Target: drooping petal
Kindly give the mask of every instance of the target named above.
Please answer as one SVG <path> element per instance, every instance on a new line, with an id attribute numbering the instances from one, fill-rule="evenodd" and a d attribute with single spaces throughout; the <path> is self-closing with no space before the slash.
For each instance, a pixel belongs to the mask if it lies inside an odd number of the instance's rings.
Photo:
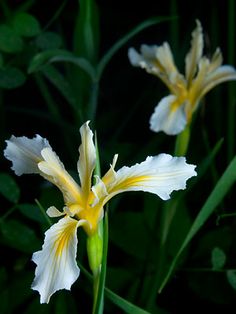
<path id="1" fill-rule="evenodd" d="M 201 98 L 213 88 L 217 85 L 228 81 L 236 80 L 236 69 L 233 67 L 229 65 L 225 65 L 218 67 L 215 71 L 211 71 L 205 78 L 203 86 L 200 97 L 202 97 Z"/>
<path id="2" fill-rule="evenodd" d="M 188 87 L 191 83 L 194 77 L 197 70 L 198 64 L 202 56 L 203 50 L 203 37 L 202 28 L 201 24 L 199 20 L 197 20 L 196 23 L 197 24 L 196 29 L 192 32 L 192 36 L 191 47 L 189 52 L 186 57 L 185 62 L 185 73 L 188 85 Z"/>
<path id="3" fill-rule="evenodd" d="M 42 149 L 50 146 L 47 140 L 39 135 L 37 135 L 31 139 L 24 136 L 20 137 L 11 136 L 9 140 L 6 141 L 7 145 L 6 149 L 4 151 L 4 155 L 8 160 L 12 161 L 12 168 L 17 175 L 36 173 L 40 173 L 37 164 L 44 159 L 41 154 Z"/>
<path id="4" fill-rule="evenodd" d="M 154 112 L 150 119 L 150 129 L 155 132 L 162 131 L 169 135 L 175 135 L 181 132 L 185 127 L 187 122 L 186 119 L 185 108 L 184 103 L 178 105 L 178 100 L 176 96 L 170 95 L 163 98 L 155 108 Z"/>
<path id="5" fill-rule="evenodd" d="M 58 157 L 54 151 L 50 148 L 44 148 L 41 152 L 43 159 L 38 165 L 39 170 L 41 175 L 46 179 L 56 185 L 62 192 L 66 203 L 72 203 L 77 202 L 77 203 L 81 202 L 81 193 L 80 188 L 78 185 L 65 169 L 63 164 Z"/>
<path id="6" fill-rule="evenodd" d="M 183 80 L 182 76 L 179 74 L 175 66 L 172 54 L 168 43 L 164 43 L 162 46 L 158 46 L 154 45 L 150 46 L 146 45 L 141 45 L 140 52 L 141 50 L 141 55 L 133 48 L 128 49 L 128 56 L 130 61 L 133 66 L 138 66 L 145 70 L 149 73 L 159 77 L 172 93 L 176 93 L 176 89 L 173 83 L 177 81 L 177 80 L 182 82 Z"/>
<path id="7" fill-rule="evenodd" d="M 104 198 L 104 203 L 108 201 L 110 198 L 119 193 L 129 191 L 143 191 L 153 193 L 157 195 L 164 200 L 169 199 L 171 191 L 183 189 L 186 187 L 186 181 L 196 174 L 194 165 L 187 164 L 184 157 L 173 157 L 167 154 L 162 154 L 153 157 L 149 157 L 143 162 L 130 167 L 123 167 L 116 172 L 116 179 L 106 183 L 106 190 L 109 195 L 100 195 L 100 199 Z M 95 192 L 102 192 L 100 185 L 93 187 Z"/>
<path id="8" fill-rule="evenodd" d="M 91 187 L 91 182 L 92 174 L 94 170 L 96 163 L 96 151 L 95 146 L 93 140 L 93 133 L 89 127 L 89 121 L 88 121 L 80 127 L 81 138 L 82 142 L 79 148 L 80 158 L 79 156 L 78 166 L 78 170 L 80 178 L 82 192 L 84 197 L 87 198 L 89 194 Z"/>
<path id="9" fill-rule="evenodd" d="M 32 289 L 37 290 L 40 294 L 40 303 L 48 303 L 52 294 L 59 290 L 64 289 L 70 290 L 72 284 L 75 282 L 79 275 L 80 271 L 76 263 L 77 241 L 77 236 L 76 234 L 78 226 L 84 223 L 68 217 L 64 217 L 51 227 L 45 234 L 45 238 L 42 250 L 34 253 L 32 259 L 37 265 L 35 273 L 35 278 L 32 284 Z"/>

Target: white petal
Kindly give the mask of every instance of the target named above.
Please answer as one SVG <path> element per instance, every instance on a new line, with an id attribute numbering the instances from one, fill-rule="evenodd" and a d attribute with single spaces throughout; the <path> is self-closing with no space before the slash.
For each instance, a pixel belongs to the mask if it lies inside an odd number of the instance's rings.
<path id="1" fill-rule="evenodd" d="M 186 124 L 186 119 L 185 108 L 184 104 L 176 106 L 173 106 L 174 102 L 178 101 L 177 100 L 176 96 L 172 95 L 171 95 L 164 97 L 158 104 L 155 108 L 154 112 L 151 117 L 150 120 L 150 129 L 155 132 L 163 131 L 164 132 L 169 135 L 175 135 L 179 133 L 185 128 Z"/>
<path id="2" fill-rule="evenodd" d="M 205 79 L 203 88 L 201 94 L 201 98 L 213 88 L 217 85 L 218 85 L 224 82 L 229 81 L 236 80 L 236 69 L 232 66 L 228 65 L 225 65 L 218 67 L 216 70 L 212 71 L 207 75 Z"/>
<path id="3" fill-rule="evenodd" d="M 39 173 L 39 170 L 37 164 L 43 160 L 41 153 L 42 149 L 50 146 L 47 140 L 39 135 L 36 135 L 34 138 L 30 139 L 24 136 L 20 137 L 11 136 L 10 140 L 6 140 L 7 146 L 4 151 L 4 155 L 8 160 L 12 161 L 12 168 L 17 175 L 27 174 L 34 173 Z"/>
<path id="4" fill-rule="evenodd" d="M 76 280 L 78 277 L 80 272 L 76 262 L 77 242 L 77 234 L 76 236 L 77 229 L 80 224 L 78 221 L 69 217 L 65 217 L 51 227 L 45 234 L 45 239 L 42 250 L 34 253 L 32 259 L 37 265 L 35 273 L 35 278 L 32 284 L 32 289 L 37 290 L 40 294 L 40 303 L 48 303 L 52 294 L 59 290 L 64 289 L 70 290 L 71 286 Z"/>
<path id="5" fill-rule="evenodd" d="M 164 200 L 170 199 L 170 193 L 175 190 L 185 189 L 187 180 L 196 174 L 194 165 L 187 164 L 184 157 L 173 157 L 167 154 L 162 154 L 153 157 L 149 157 L 143 162 L 130 167 L 123 167 L 116 172 L 116 178 L 115 182 L 105 185 L 109 194 L 105 201 L 106 201 L 118 193 L 129 191 L 143 191 L 153 193 L 157 195 Z"/>
<path id="6" fill-rule="evenodd" d="M 65 201 L 68 203 L 81 202 L 81 197 L 80 188 L 78 185 L 65 169 L 63 164 L 58 157 L 54 151 L 50 148 L 44 148 L 41 152 L 43 159 L 38 165 L 39 170 L 40 168 L 40 173 L 44 178 L 48 180 L 54 184 L 62 191 Z"/>
<path id="7" fill-rule="evenodd" d="M 134 66 L 140 66 L 140 61 L 141 63 L 143 59 L 139 53 L 133 48 L 129 48 L 128 51 L 128 56 L 130 63 Z"/>
<path id="8" fill-rule="evenodd" d="M 62 212 L 58 210 L 55 206 L 52 206 L 48 208 L 46 212 L 48 216 L 53 218 L 54 217 L 59 217 L 65 215 L 65 212 Z"/>
<path id="9" fill-rule="evenodd" d="M 192 36 L 191 47 L 189 52 L 186 57 L 185 61 L 186 65 L 186 67 L 185 65 L 186 71 L 185 75 L 189 85 L 190 85 L 193 78 L 197 70 L 197 67 L 200 60 L 202 56 L 203 50 L 203 37 L 202 28 L 201 24 L 199 20 L 196 20 L 196 25 L 197 23 L 196 29 L 192 32 Z"/>
<path id="10" fill-rule="evenodd" d="M 96 164 L 96 151 L 95 146 L 93 142 L 93 133 L 89 127 L 89 121 L 88 121 L 82 125 L 80 129 L 81 137 L 82 142 L 79 148 L 80 155 L 78 163 L 78 170 L 80 178 L 81 186 L 84 198 L 88 197 L 91 187 L 91 180 L 92 174 Z"/>

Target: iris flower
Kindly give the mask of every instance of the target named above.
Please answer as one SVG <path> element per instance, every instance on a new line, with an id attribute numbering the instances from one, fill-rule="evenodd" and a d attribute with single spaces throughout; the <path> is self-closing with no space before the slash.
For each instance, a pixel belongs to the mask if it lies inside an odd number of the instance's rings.
<path id="1" fill-rule="evenodd" d="M 176 67 L 170 47 L 168 43 L 164 42 L 162 46 L 154 46 L 142 45 L 140 54 L 133 48 L 129 49 L 128 54 L 131 64 L 145 69 L 147 72 L 156 76 L 168 87 L 171 94 L 161 99 L 156 107 L 150 119 L 150 129 L 155 132 L 162 131 L 169 135 L 176 135 L 185 129 L 186 125 L 191 122 L 192 116 L 198 107 L 201 100 L 210 90 L 220 83 L 236 79 L 236 73 L 235 68 L 229 65 L 222 65 L 223 61 L 221 51 L 217 48 L 211 59 L 203 55 L 203 37 L 202 28 L 200 23 L 197 19 L 196 24 L 196 28 L 192 33 L 191 47 L 185 59 L 185 75 L 181 74 Z"/>
<path id="2" fill-rule="evenodd" d="M 154 193 L 164 200 L 168 200 L 173 190 L 185 189 L 186 185 L 186 180 L 196 175 L 195 166 L 187 164 L 184 157 L 173 157 L 167 154 L 161 154 L 157 156 L 149 157 L 144 161 L 129 167 L 124 166 L 117 171 L 114 170 L 118 155 L 114 156 L 113 162 L 110 168 L 102 178 L 96 177 L 96 183 L 92 186 L 93 173 L 96 165 L 96 152 L 92 134 L 88 121 L 80 127 L 81 143 L 79 150 L 79 158 L 77 166 L 80 181 L 80 185 L 70 176 L 46 139 L 38 135 L 33 138 L 11 136 L 7 142 L 7 146 L 4 152 L 5 157 L 12 162 L 12 168 L 17 175 L 36 173 L 57 186 L 63 194 L 65 207 L 60 211 L 55 206 L 48 207 L 47 214 L 51 217 L 64 216 L 46 231 L 44 243 L 41 250 L 34 253 L 32 259 L 37 265 L 32 288 L 40 293 L 41 303 L 48 303 L 52 294 L 58 290 L 63 289 L 70 290 L 71 286 L 79 276 L 79 269 L 76 262 L 77 242 L 77 228 L 82 226 L 89 238 L 97 232 L 99 223 L 103 217 L 104 211 L 103 206 L 114 196 L 125 191 L 142 191 Z"/>

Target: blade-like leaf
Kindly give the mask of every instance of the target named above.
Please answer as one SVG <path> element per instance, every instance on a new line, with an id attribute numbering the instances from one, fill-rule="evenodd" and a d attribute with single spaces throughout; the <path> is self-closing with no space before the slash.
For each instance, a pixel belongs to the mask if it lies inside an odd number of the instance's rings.
<path id="1" fill-rule="evenodd" d="M 93 67 L 92 66 L 86 59 L 77 57 L 70 52 L 66 50 L 60 49 L 51 49 L 53 50 L 48 50 L 40 53 L 35 56 L 32 60 L 29 66 L 28 71 L 30 73 L 32 73 L 41 70 L 42 68 L 45 64 L 49 64 L 55 62 L 70 62 L 84 70 L 92 79 L 95 79 L 95 72 Z"/>
<path id="2" fill-rule="evenodd" d="M 231 162 L 217 183 L 215 187 L 208 198 L 195 219 L 180 248 L 172 262 L 169 269 L 167 274 L 162 282 L 160 287 L 159 292 L 164 288 L 169 279 L 177 265 L 178 260 L 181 254 L 185 248 L 190 242 L 195 235 L 204 224 L 215 209 L 220 203 L 223 199 L 233 184 L 236 180 L 236 156 Z"/>
<path id="3" fill-rule="evenodd" d="M 115 304 L 126 313 L 131 314 L 151 314 L 128 301 L 121 297 L 116 294 L 110 290 L 106 288 L 105 291 L 105 296 L 111 301 Z M 158 312 L 155 313 L 158 314 Z"/>

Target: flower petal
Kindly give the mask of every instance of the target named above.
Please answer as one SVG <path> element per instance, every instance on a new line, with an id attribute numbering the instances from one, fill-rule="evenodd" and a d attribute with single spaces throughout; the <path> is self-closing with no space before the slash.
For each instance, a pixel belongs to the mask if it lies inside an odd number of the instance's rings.
<path id="1" fill-rule="evenodd" d="M 186 185 L 186 180 L 196 175 L 195 166 L 187 164 L 184 157 L 173 157 L 167 154 L 162 154 L 153 157 L 149 157 L 143 162 L 130 167 L 123 167 L 116 172 L 116 180 L 111 182 L 107 182 L 106 189 L 109 194 L 104 200 L 105 204 L 110 198 L 119 193 L 129 191 L 143 191 L 153 193 L 157 195 L 164 200 L 170 199 L 170 193 L 175 190 L 185 189 Z M 95 185 L 94 189 L 96 189 Z"/>
<path id="2" fill-rule="evenodd" d="M 50 146 L 47 140 L 39 135 L 36 135 L 34 138 L 30 139 L 24 136 L 20 137 L 11 136 L 9 140 L 6 141 L 7 145 L 6 149 L 4 151 L 4 155 L 8 160 L 12 161 L 12 168 L 17 175 L 36 173 L 39 173 L 38 163 L 43 160 L 41 153 L 42 149 Z"/>
<path id="3" fill-rule="evenodd" d="M 91 180 L 92 174 L 96 164 L 96 150 L 93 141 L 93 133 L 89 127 L 89 121 L 88 121 L 82 125 L 80 129 L 81 137 L 82 142 L 79 148 L 80 155 L 79 160 L 77 165 L 80 178 L 82 193 L 85 198 L 87 198 L 89 194 L 91 187 Z"/>
<path id="4" fill-rule="evenodd" d="M 77 238 L 76 234 L 78 226 L 83 223 L 69 217 L 65 217 L 51 227 L 45 234 L 45 239 L 42 250 L 34 253 L 32 259 L 37 265 L 35 273 L 35 278 L 32 285 L 32 290 L 37 290 L 40 294 L 40 303 L 48 303 L 52 294 L 59 290 L 64 289 L 70 290 L 72 284 L 75 282 L 79 275 L 80 271 L 76 263 L 77 242 Z"/>
<path id="5" fill-rule="evenodd" d="M 169 89 L 174 94 L 178 93 L 179 89 L 175 84 L 177 84 L 185 87 L 186 83 L 184 78 L 178 71 L 175 65 L 172 53 L 169 44 L 165 41 L 162 46 L 158 46 L 154 45 L 150 46 L 146 45 L 141 45 L 140 51 L 142 51 L 140 55 L 135 49 L 131 48 L 128 51 L 128 56 L 130 61 L 133 66 L 138 66 L 144 69 L 149 73 L 159 77 L 163 82 Z"/>
<path id="6" fill-rule="evenodd" d="M 190 85 L 193 78 L 197 70 L 197 67 L 203 52 L 203 37 L 202 28 L 201 24 L 199 20 L 196 20 L 196 25 L 197 23 L 196 29 L 192 32 L 192 36 L 191 47 L 189 52 L 186 57 L 185 62 L 186 66 L 185 67 L 185 73 L 188 84 L 188 86 Z"/>
<path id="7" fill-rule="evenodd" d="M 211 71 L 206 77 L 203 83 L 204 84 L 200 96 L 201 98 L 213 88 L 217 85 L 227 81 L 236 80 L 236 69 L 232 66 L 228 65 L 225 65 L 218 67 L 215 71 Z"/>
<path id="8" fill-rule="evenodd" d="M 62 212 L 58 210 L 55 206 L 52 206 L 48 208 L 46 212 L 49 217 L 54 218 L 52 217 L 57 217 L 64 216 L 65 214 L 65 212 Z"/>
<path id="9" fill-rule="evenodd" d="M 41 152 L 43 159 L 38 165 L 39 170 L 40 168 L 40 173 L 43 177 L 57 186 L 62 192 L 66 203 L 72 203 L 77 202 L 78 204 L 81 200 L 81 193 L 80 188 L 74 180 L 65 169 L 63 164 L 58 157 L 51 147 L 49 148 L 44 148 Z"/>
<path id="10" fill-rule="evenodd" d="M 187 121 L 186 122 L 185 108 L 184 104 L 178 104 L 177 101 L 178 101 L 177 97 L 173 95 L 170 95 L 163 98 L 158 104 L 155 108 L 154 112 L 150 119 L 150 129 L 155 132 L 162 131 L 169 135 L 175 135 L 181 132 L 185 128 Z"/>

